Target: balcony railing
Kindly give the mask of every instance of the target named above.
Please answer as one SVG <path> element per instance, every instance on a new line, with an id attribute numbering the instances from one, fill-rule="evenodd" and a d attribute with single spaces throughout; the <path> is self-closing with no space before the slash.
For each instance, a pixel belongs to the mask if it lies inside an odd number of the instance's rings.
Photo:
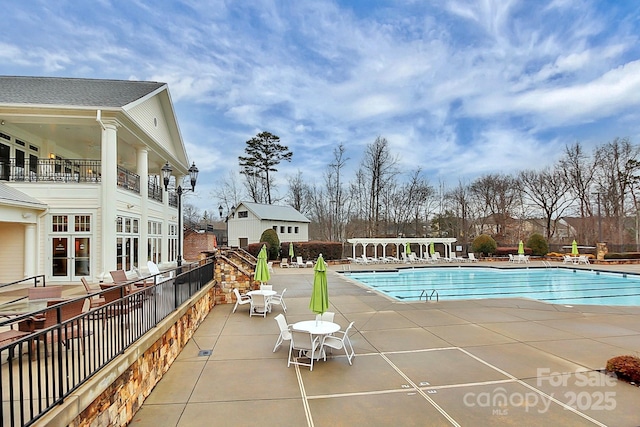
<path id="1" fill-rule="evenodd" d="M 118 293 L 116 299 L 108 298 L 108 303 L 71 318 L 63 317 L 64 306 L 92 296 L 84 296 L 78 299 L 70 299 L 37 312 L 21 315 L 0 322 L 0 327 L 15 327 L 30 318 L 46 312 L 56 320 L 52 326 L 37 329 L 20 339 L 0 345 L 0 352 L 3 360 L 0 372 L 0 392 L 3 403 L 0 407 L 0 425 L 10 427 L 32 425 L 94 375 L 167 317 L 214 278 L 214 257 L 195 264 L 183 265 L 179 274 L 168 280 L 160 281 L 160 276 L 154 276 L 155 286 L 145 288 L 133 293 L 127 293 L 128 283 L 92 295 L 104 295 Z"/>
<path id="2" fill-rule="evenodd" d="M 118 176 L 117 185 L 121 188 L 123 188 L 138 194 L 140 193 L 140 179 L 139 175 L 132 172 L 122 167 L 118 166 Z"/>
<path id="3" fill-rule="evenodd" d="M 73 159 L 42 159 L 17 161 L 13 158 L 6 160 L 0 160 L 0 181 L 25 182 L 101 183 L 101 160 Z M 118 187 L 140 194 L 140 175 L 118 166 L 118 176 L 117 183 Z M 159 202 L 163 202 L 163 187 L 159 176 L 151 174 L 148 178 L 148 198 Z M 177 197 L 174 193 L 168 203 L 173 207 L 177 207 Z"/>
<path id="4" fill-rule="evenodd" d="M 27 159 L 17 162 L 15 158 L 7 160 L 0 160 L 0 180 L 8 181 L 37 182 L 43 181 L 54 182 L 87 182 L 96 183 L 101 181 L 101 162 L 98 160 L 76 159 L 38 159 L 34 161 Z"/>

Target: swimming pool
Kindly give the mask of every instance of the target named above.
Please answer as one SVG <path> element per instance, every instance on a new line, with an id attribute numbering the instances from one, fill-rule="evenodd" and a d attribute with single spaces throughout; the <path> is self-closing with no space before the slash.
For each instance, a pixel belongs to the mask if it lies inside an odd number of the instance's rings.
<path id="1" fill-rule="evenodd" d="M 429 295 L 435 289 L 440 300 L 450 300 L 523 297 L 535 299 L 556 304 L 632 305 L 640 305 L 640 276 L 631 274 L 614 273 L 554 268 L 503 269 L 479 267 L 436 267 L 432 268 L 402 269 L 393 271 L 359 272 L 344 273 L 346 277 L 401 301 L 417 301 L 425 289 Z"/>

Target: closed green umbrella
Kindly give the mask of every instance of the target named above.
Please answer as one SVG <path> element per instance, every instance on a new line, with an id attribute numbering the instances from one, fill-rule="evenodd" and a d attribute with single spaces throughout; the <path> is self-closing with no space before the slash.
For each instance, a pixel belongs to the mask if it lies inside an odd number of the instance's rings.
<path id="1" fill-rule="evenodd" d="M 311 311 L 317 314 L 322 314 L 328 309 L 329 305 L 327 279 L 327 266 L 321 254 L 320 254 L 314 267 L 314 277 L 312 293 L 309 307 Z"/>
<path id="2" fill-rule="evenodd" d="M 289 256 L 291 260 L 293 260 L 295 256 L 293 243 L 291 242 L 290 241 L 289 248 Z"/>
<path id="3" fill-rule="evenodd" d="M 263 245 L 258 255 L 254 275 L 254 280 L 260 282 L 261 284 L 266 282 L 270 279 L 270 275 L 267 260 L 267 254 L 266 245 Z"/>
<path id="4" fill-rule="evenodd" d="M 524 249 L 524 245 L 522 240 L 520 240 L 518 248 L 518 254 L 523 255 L 525 253 Z"/>
<path id="5" fill-rule="evenodd" d="M 432 256 L 435 252 L 435 246 L 433 240 L 430 244 L 430 253 Z"/>
<path id="6" fill-rule="evenodd" d="M 411 250 L 410 243 L 406 243 L 405 246 L 405 252 L 408 256 L 409 255 L 412 253 Z"/>

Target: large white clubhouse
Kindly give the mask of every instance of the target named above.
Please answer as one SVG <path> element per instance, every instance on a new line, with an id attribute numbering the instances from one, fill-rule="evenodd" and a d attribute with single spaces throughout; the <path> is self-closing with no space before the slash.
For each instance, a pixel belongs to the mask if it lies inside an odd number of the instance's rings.
<path id="1" fill-rule="evenodd" d="M 167 84 L 155 82 L 0 76 L 0 237 L 0 284 L 42 274 L 47 281 L 77 281 L 81 276 L 96 281 L 109 276 L 109 272 L 116 269 L 131 270 L 135 267 L 145 267 L 148 259 L 162 265 L 175 262 L 179 237 L 177 199 L 173 180 L 168 193 L 163 189 L 161 168 L 168 161 L 179 184 L 190 166 L 180 133 Z"/>

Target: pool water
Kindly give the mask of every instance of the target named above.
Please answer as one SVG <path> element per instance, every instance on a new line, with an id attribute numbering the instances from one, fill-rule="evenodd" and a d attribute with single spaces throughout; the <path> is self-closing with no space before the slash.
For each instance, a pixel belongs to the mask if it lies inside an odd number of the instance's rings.
<path id="1" fill-rule="evenodd" d="M 402 269 L 395 271 L 359 272 L 344 273 L 346 277 L 401 301 L 418 301 L 423 291 L 430 295 L 434 289 L 440 300 L 450 300 L 523 297 L 535 299 L 556 304 L 632 305 L 640 305 L 640 275 L 554 268 L 504 269 L 476 267 Z"/>

